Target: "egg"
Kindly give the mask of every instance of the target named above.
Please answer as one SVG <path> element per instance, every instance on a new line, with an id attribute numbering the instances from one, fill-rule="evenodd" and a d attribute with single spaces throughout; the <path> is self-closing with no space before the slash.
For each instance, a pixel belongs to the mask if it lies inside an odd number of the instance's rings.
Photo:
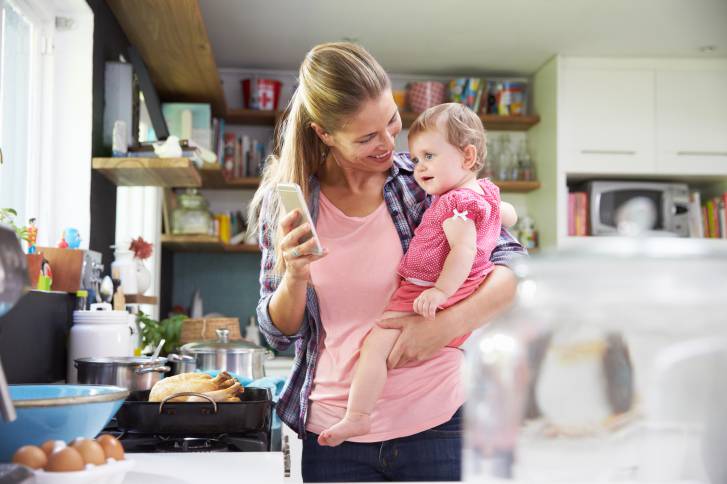
<path id="1" fill-rule="evenodd" d="M 112 436 L 108 434 L 103 434 L 96 439 L 103 449 L 105 454 L 106 458 L 112 458 L 118 461 L 124 460 L 124 450 L 122 445 L 117 439 Z"/>
<path id="2" fill-rule="evenodd" d="M 65 441 L 57 440 L 48 440 L 41 445 L 41 449 L 45 452 L 46 456 L 50 456 L 53 453 L 66 447 Z"/>
<path id="3" fill-rule="evenodd" d="M 71 443 L 71 447 L 77 450 L 81 455 L 86 465 L 87 464 L 102 465 L 106 463 L 106 458 L 105 453 L 101 445 L 93 439 L 86 439 L 80 438 L 75 440 Z"/>
<path id="4" fill-rule="evenodd" d="M 48 463 L 44 470 L 51 472 L 66 472 L 81 471 L 85 469 L 85 463 L 80 453 L 75 449 L 71 447 L 66 447 L 53 453 L 48 458 Z"/>
<path id="5" fill-rule="evenodd" d="M 24 465 L 33 469 L 41 469 L 45 467 L 48 461 L 48 458 L 45 452 L 39 447 L 31 445 L 27 445 L 18 449 L 13 456 L 12 461 L 14 463 Z"/>

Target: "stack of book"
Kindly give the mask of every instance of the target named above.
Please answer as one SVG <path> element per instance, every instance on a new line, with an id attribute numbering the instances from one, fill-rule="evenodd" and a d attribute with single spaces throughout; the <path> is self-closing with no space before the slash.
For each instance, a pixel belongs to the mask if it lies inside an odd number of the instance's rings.
<path id="1" fill-rule="evenodd" d="M 690 237 L 701 238 L 718 238 L 727 239 L 727 218 L 725 210 L 727 203 L 727 191 L 718 197 L 703 197 L 700 192 L 696 191 L 690 194 L 689 216 L 689 229 Z"/>
<path id="2" fill-rule="evenodd" d="M 485 88 L 486 84 L 482 79 L 476 78 L 460 78 L 451 80 L 449 84 L 450 101 L 463 104 L 471 109 L 476 113 L 480 111 L 483 95 L 486 96 Z"/>
<path id="3" fill-rule="evenodd" d="M 247 229 L 244 212 L 236 211 L 221 213 L 215 213 L 213 217 L 213 235 L 219 238 L 222 243 L 229 244 L 237 244 L 243 241 L 244 235 Z"/>
<path id="4" fill-rule="evenodd" d="M 586 192 L 572 192 L 568 194 L 568 236 L 584 236 L 589 235 L 588 230 L 588 198 Z"/>
<path id="5" fill-rule="evenodd" d="M 259 141 L 248 136 L 224 131 L 224 120 L 216 118 L 213 121 L 213 134 L 214 142 L 213 150 L 216 154 L 224 174 L 227 179 L 250 177 L 256 177 L 261 175 L 265 160 L 272 150 L 272 139 L 265 143 Z"/>

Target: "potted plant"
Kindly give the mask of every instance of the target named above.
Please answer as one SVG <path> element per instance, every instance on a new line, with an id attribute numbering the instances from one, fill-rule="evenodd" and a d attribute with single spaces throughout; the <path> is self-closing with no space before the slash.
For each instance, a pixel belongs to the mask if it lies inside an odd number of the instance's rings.
<path id="1" fill-rule="evenodd" d="M 165 356 L 179 347 L 183 322 L 187 319 L 187 315 L 177 315 L 158 321 L 152 318 L 148 315 L 140 311 L 137 317 L 137 323 L 140 328 L 142 349 L 154 350 L 161 340 L 164 339 L 165 343 L 161 351 L 161 355 Z"/>

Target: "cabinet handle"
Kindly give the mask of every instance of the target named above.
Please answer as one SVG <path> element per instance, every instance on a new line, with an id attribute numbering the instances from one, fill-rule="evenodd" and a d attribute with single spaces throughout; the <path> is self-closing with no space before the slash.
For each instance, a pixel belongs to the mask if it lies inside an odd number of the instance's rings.
<path id="1" fill-rule="evenodd" d="M 679 156 L 727 156 L 727 152 L 723 151 L 722 152 L 716 151 L 678 151 L 677 154 Z"/>
<path id="2" fill-rule="evenodd" d="M 602 154 L 623 155 L 635 155 L 637 151 L 629 150 L 581 150 L 581 154 Z"/>

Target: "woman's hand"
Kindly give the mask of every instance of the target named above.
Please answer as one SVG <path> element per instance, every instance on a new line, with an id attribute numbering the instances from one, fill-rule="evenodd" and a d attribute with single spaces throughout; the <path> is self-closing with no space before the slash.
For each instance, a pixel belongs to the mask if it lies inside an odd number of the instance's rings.
<path id="1" fill-rule="evenodd" d="M 442 348 L 458 335 L 451 333 L 451 326 L 446 325 L 439 321 L 430 320 L 418 315 L 412 315 L 387 319 L 378 322 L 379 327 L 393 329 L 399 329 L 401 333 L 387 359 L 387 365 L 389 369 L 404 367 L 407 363 L 423 361 L 431 358 Z"/>
<path id="2" fill-rule="evenodd" d="M 309 223 L 304 223 L 297 227 L 296 225 L 303 217 L 298 209 L 292 211 L 280 220 L 280 230 L 283 235 L 279 243 L 282 255 L 284 259 L 286 267 L 286 276 L 297 282 L 307 282 L 310 276 L 310 264 L 315 261 L 323 257 L 327 254 L 326 250 L 321 254 L 315 254 L 316 243 L 312 236 L 312 231 Z M 301 239 L 309 237 L 309 239 L 301 243 Z"/>

